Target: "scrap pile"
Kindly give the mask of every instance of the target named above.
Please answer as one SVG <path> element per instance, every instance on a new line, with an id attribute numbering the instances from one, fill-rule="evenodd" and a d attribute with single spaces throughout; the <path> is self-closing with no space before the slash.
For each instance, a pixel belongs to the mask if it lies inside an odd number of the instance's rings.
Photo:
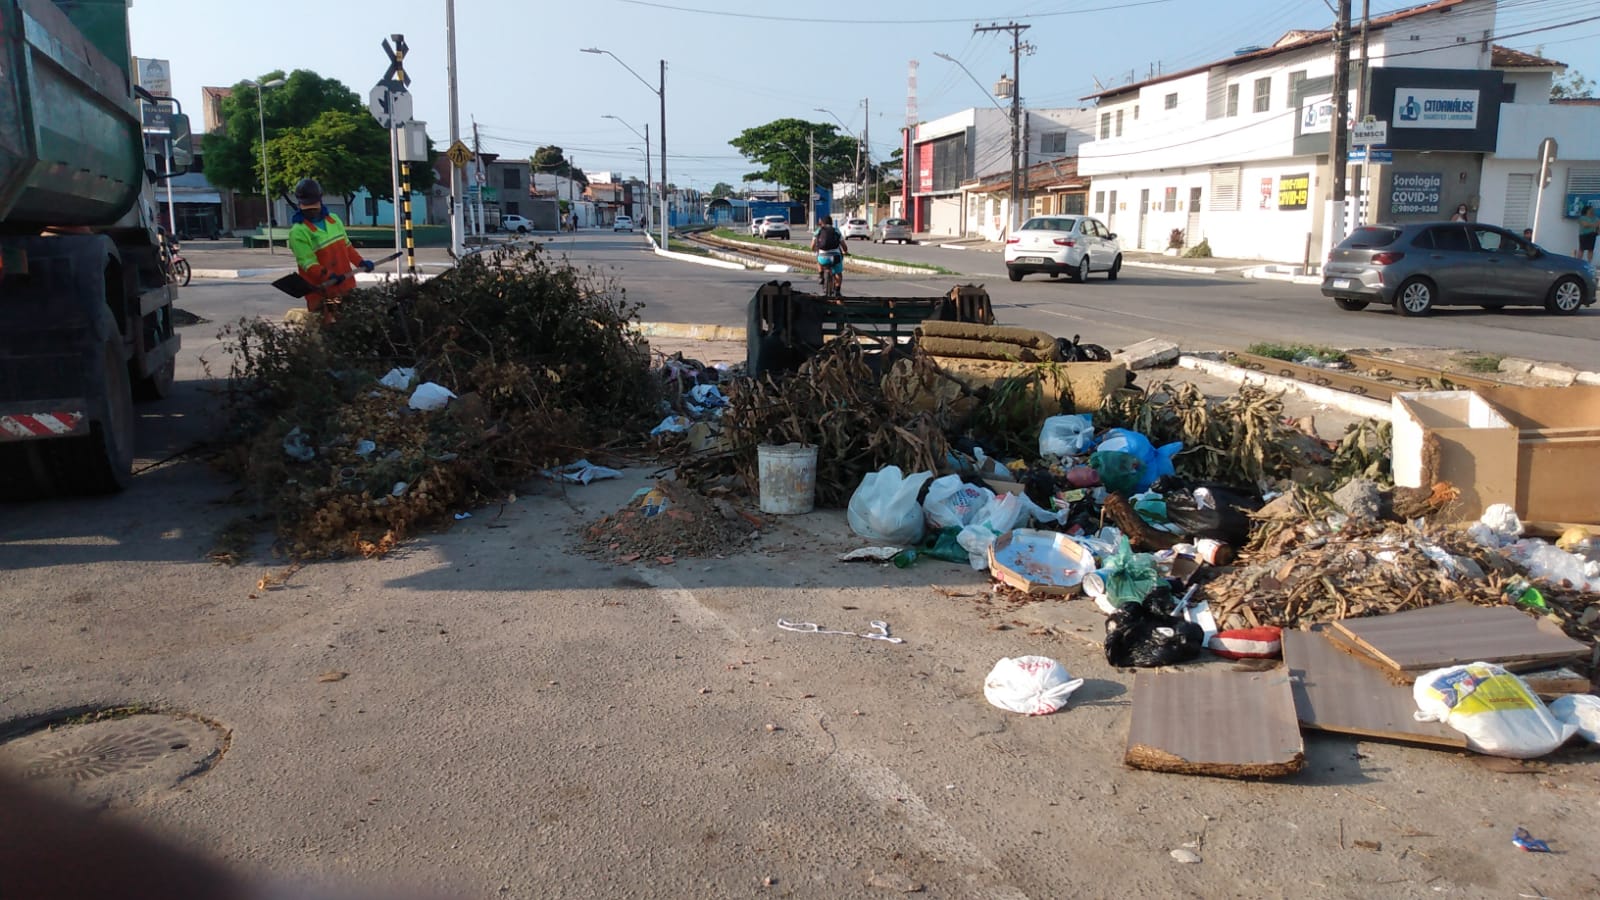
<path id="1" fill-rule="evenodd" d="M 714 489 L 704 495 L 677 482 L 661 480 L 639 491 L 624 509 L 604 516 L 584 529 L 582 535 L 591 553 L 623 563 L 631 563 L 643 559 L 668 565 L 680 557 L 710 557 L 731 551 L 757 536 L 764 523 L 760 518 L 740 508 L 730 500 L 726 489 Z"/>
<path id="2" fill-rule="evenodd" d="M 484 498 L 498 496 L 531 475 L 647 427 L 659 393 L 645 345 L 636 333 L 637 309 L 612 285 L 564 265 L 552 265 L 534 248 L 464 258 L 458 266 L 430 280 L 400 282 L 354 292 L 340 303 L 338 321 L 320 328 L 245 319 L 223 331 L 234 361 L 228 384 L 231 420 L 223 461 L 274 514 L 285 551 L 296 557 L 383 553 L 408 534 L 436 525 Z"/>

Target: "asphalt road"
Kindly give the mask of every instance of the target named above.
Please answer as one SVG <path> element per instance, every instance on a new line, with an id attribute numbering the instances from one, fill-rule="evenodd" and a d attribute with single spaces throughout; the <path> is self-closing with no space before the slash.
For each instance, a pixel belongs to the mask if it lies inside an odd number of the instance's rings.
<path id="1" fill-rule="evenodd" d="M 1193 896 L 1505 896 L 1533 883 L 1553 897 L 1589 891 L 1596 873 L 1582 822 L 1600 799 L 1600 780 L 1580 750 L 1540 764 L 1544 779 L 1494 774 L 1455 753 L 1310 736 L 1305 772 L 1264 784 L 1141 772 L 1122 767 L 1132 678 L 1103 662 L 1100 616 L 1083 603 L 1047 603 L 1014 610 L 989 605 L 982 573 L 929 561 L 905 570 L 833 559 L 858 544 L 838 510 L 773 523 L 751 547 L 728 547 L 722 558 L 624 563 L 584 555 L 579 529 L 623 505 L 656 466 L 642 461 L 621 479 L 563 491 L 538 482 L 386 557 L 286 568 L 261 536 L 249 561 L 229 569 L 205 558 L 224 528 L 246 513 L 231 483 L 189 454 L 167 457 L 217 428 L 217 377 L 227 372 L 216 330 L 242 315 L 279 316 L 288 303 L 259 281 L 196 283 L 181 303 L 211 322 L 187 326 L 176 394 L 140 409 L 140 475 L 123 495 L 0 507 L 0 726 L 91 707 L 141 703 L 210 718 L 232 739 L 209 773 L 167 784 L 116 747 L 74 749 L 81 778 L 39 781 L 70 799 L 122 782 L 109 814 L 250 873 L 309 877 L 398 897 L 883 897 L 918 884 L 932 897 Z M 554 246 L 619 277 L 655 317 L 734 311 L 760 278 L 648 257 L 639 237 L 582 234 Z M 1030 654 L 1053 656 L 1086 681 L 1064 713 L 1029 719 L 987 705 L 982 680 L 997 659 Z M 885 619 L 906 644 L 779 630 L 779 617 L 851 632 Z M 1508 836 L 1519 823 L 1567 852 L 1552 857 L 1515 851 Z M 1187 845 L 1205 861 L 1182 866 L 1168 852 Z M 1127 285 L 1091 284 L 1082 292 L 1108 298 Z"/>
<path id="2" fill-rule="evenodd" d="M 878 245 L 852 241 L 851 251 L 876 258 L 938 264 L 960 276 L 846 275 L 845 295 L 880 294 L 910 296 L 941 294 L 955 283 L 978 282 L 987 286 L 1001 323 L 1034 328 L 1115 348 L 1151 337 L 1169 338 L 1188 350 L 1242 349 L 1255 342 L 1310 343 L 1343 348 L 1433 347 L 1528 358 L 1591 369 L 1600 363 L 1600 307 L 1589 306 L 1573 317 L 1553 316 L 1534 308 L 1490 312 L 1475 308 L 1443 309 L 1424 319 L 1405 318 L 1375 307 L 1355 313 L 1339 310 L 1314 287 L 1289 283 L 1128 267 L 1114 284 L 1098 275 L 1085 285 L 1034 275 L 1017 284 L 1007 280 L 1000 254 L 975 250 L 951 250 L 928 245 Z M 743 325 L 745 304 L 757 285 L 777 277 L 810 287 L 811 274 L 740 273 L 665 259 L 649 254 L 643 236 L 588 232 L 557 237 L 550 246 L 578 264 L 596 267 L 616 275 L 634 300 L 644 302 L 646 320 Z"/>

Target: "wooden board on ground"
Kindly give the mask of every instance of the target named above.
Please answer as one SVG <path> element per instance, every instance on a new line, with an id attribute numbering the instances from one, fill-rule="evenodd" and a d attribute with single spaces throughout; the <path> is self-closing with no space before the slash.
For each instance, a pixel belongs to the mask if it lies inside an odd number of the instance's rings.
<path id="1" fill-rule="evenodd" d="M 1125 763 L 1134 768 L 1173 773 L 1245 778 L 1286 776 L 1302 770 L 1305 759 L 1286 667 L 1264 672 L 1237 672 L 1219 668 L 1183 671 L 1141 671 L 1136 676 L 1132 697 L 1132 714 Z"/>
<path id="2" fill-rule="evenodd" d="M 1294 703 L 1299 723 L 1309 729 L 1450 748 L 1467 748 L 1465 735 L 1439 722 L 1416 722 L 1413 717 L 1416 707 L 1411 688 L 1393 682 L 1374 666 L 1363 663 L 1328 640 L 1329 625 L 1316 625 L 1309 631 L 1284 630 L 1282 655 L 1291 675 Z"/>
<path id="3" fill-rule="evenodd" d="M 1338 633 L 1388 667 L 1414 675 L 1442 667 L 1482 661 L 1498 663 L 1509 670 L 1557 666 L 1581 657 L 1589 648 L 1558 630 L 1512 607 L 1486 607 L 1453 602 L 1384 616 L 1341 620 L 1332 624 Z"/>
<path id="4" fill-rule="evenodd" d="M 1536 693 L 1546 696 L 1556 696 L 1572 693 L 1586 693 L 1590 691 L 1589 681 L 1569 667 L 1554 668 L 1546 661 L 1534 660 L 1530 661 L 1512 661 L 1495 663 L 1509 671 L 1518 673 Z M 1372 668 L 1392 683 L 1409 687 L 1421 675 L 1429 669 L 1398 670 L 1370 654 L 1348 636 L 1331 627 L 1322 631 L 1325 638 L 1336 648 L 1364 665 Z"/>

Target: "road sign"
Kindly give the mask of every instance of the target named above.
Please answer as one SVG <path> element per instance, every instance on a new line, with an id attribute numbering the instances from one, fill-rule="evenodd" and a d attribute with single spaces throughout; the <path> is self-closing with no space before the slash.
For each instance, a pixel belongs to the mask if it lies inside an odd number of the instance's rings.
<path id="1" fill-rule="evenodd" d="M 462 141 L 457 140 L 446 150 L 446 155 L 454 166 L 458 168 L 463 168 L 474 158 L 472 153 Z"/>
<path id="2" fill-rule="evenodd" d="M 369 96 L 369 110 L 380 125 L 385 128 L 398 128 L 411 121 L 413 113 L 412 97 L 408 92 L 395 90 L 390 86 L 381 83 L 374 87 Z"/>
<path id="3" fill-rule="evenodd" d="M 1380 145 L 1386 143 L 1387 137 L 1387 122 L 1365 120 L 1353 128 L 1350 133 L 1350 141 L 1353 146 L 1361 146 Z"/>
<path id="4" fill-rule="evenodd" d="M 1394 159 L 1392 150 L 1359 147 L 1349 151 L 1347 158 L 1349 162 L 1356 163 L 1383 164 L 1392 164 Z"/>

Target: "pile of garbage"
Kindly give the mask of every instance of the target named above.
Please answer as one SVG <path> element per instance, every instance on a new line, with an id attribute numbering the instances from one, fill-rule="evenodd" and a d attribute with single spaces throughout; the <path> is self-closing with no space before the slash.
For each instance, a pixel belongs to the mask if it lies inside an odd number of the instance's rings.
<path id="1" fill-rule="evenodd" d="M 463 258 L 459 265 L 430 280 L 392 282 L 346 295 L 334 323 L 320 327 L 245 319 L 222 332 L 233 361 L 227 387 L 230 416 L 222 462 L 274 516 L 283 551 L 296 559 L 355 553 L 381 554 L 408 535 L 440 524 L 485 499 L 502 495 L 528 477 L 648 428 L 660 391 L 644 341 L 636 334 L 637 308 L 613 284 L 581 270 L 548 262 L 536 245 Z"/>

